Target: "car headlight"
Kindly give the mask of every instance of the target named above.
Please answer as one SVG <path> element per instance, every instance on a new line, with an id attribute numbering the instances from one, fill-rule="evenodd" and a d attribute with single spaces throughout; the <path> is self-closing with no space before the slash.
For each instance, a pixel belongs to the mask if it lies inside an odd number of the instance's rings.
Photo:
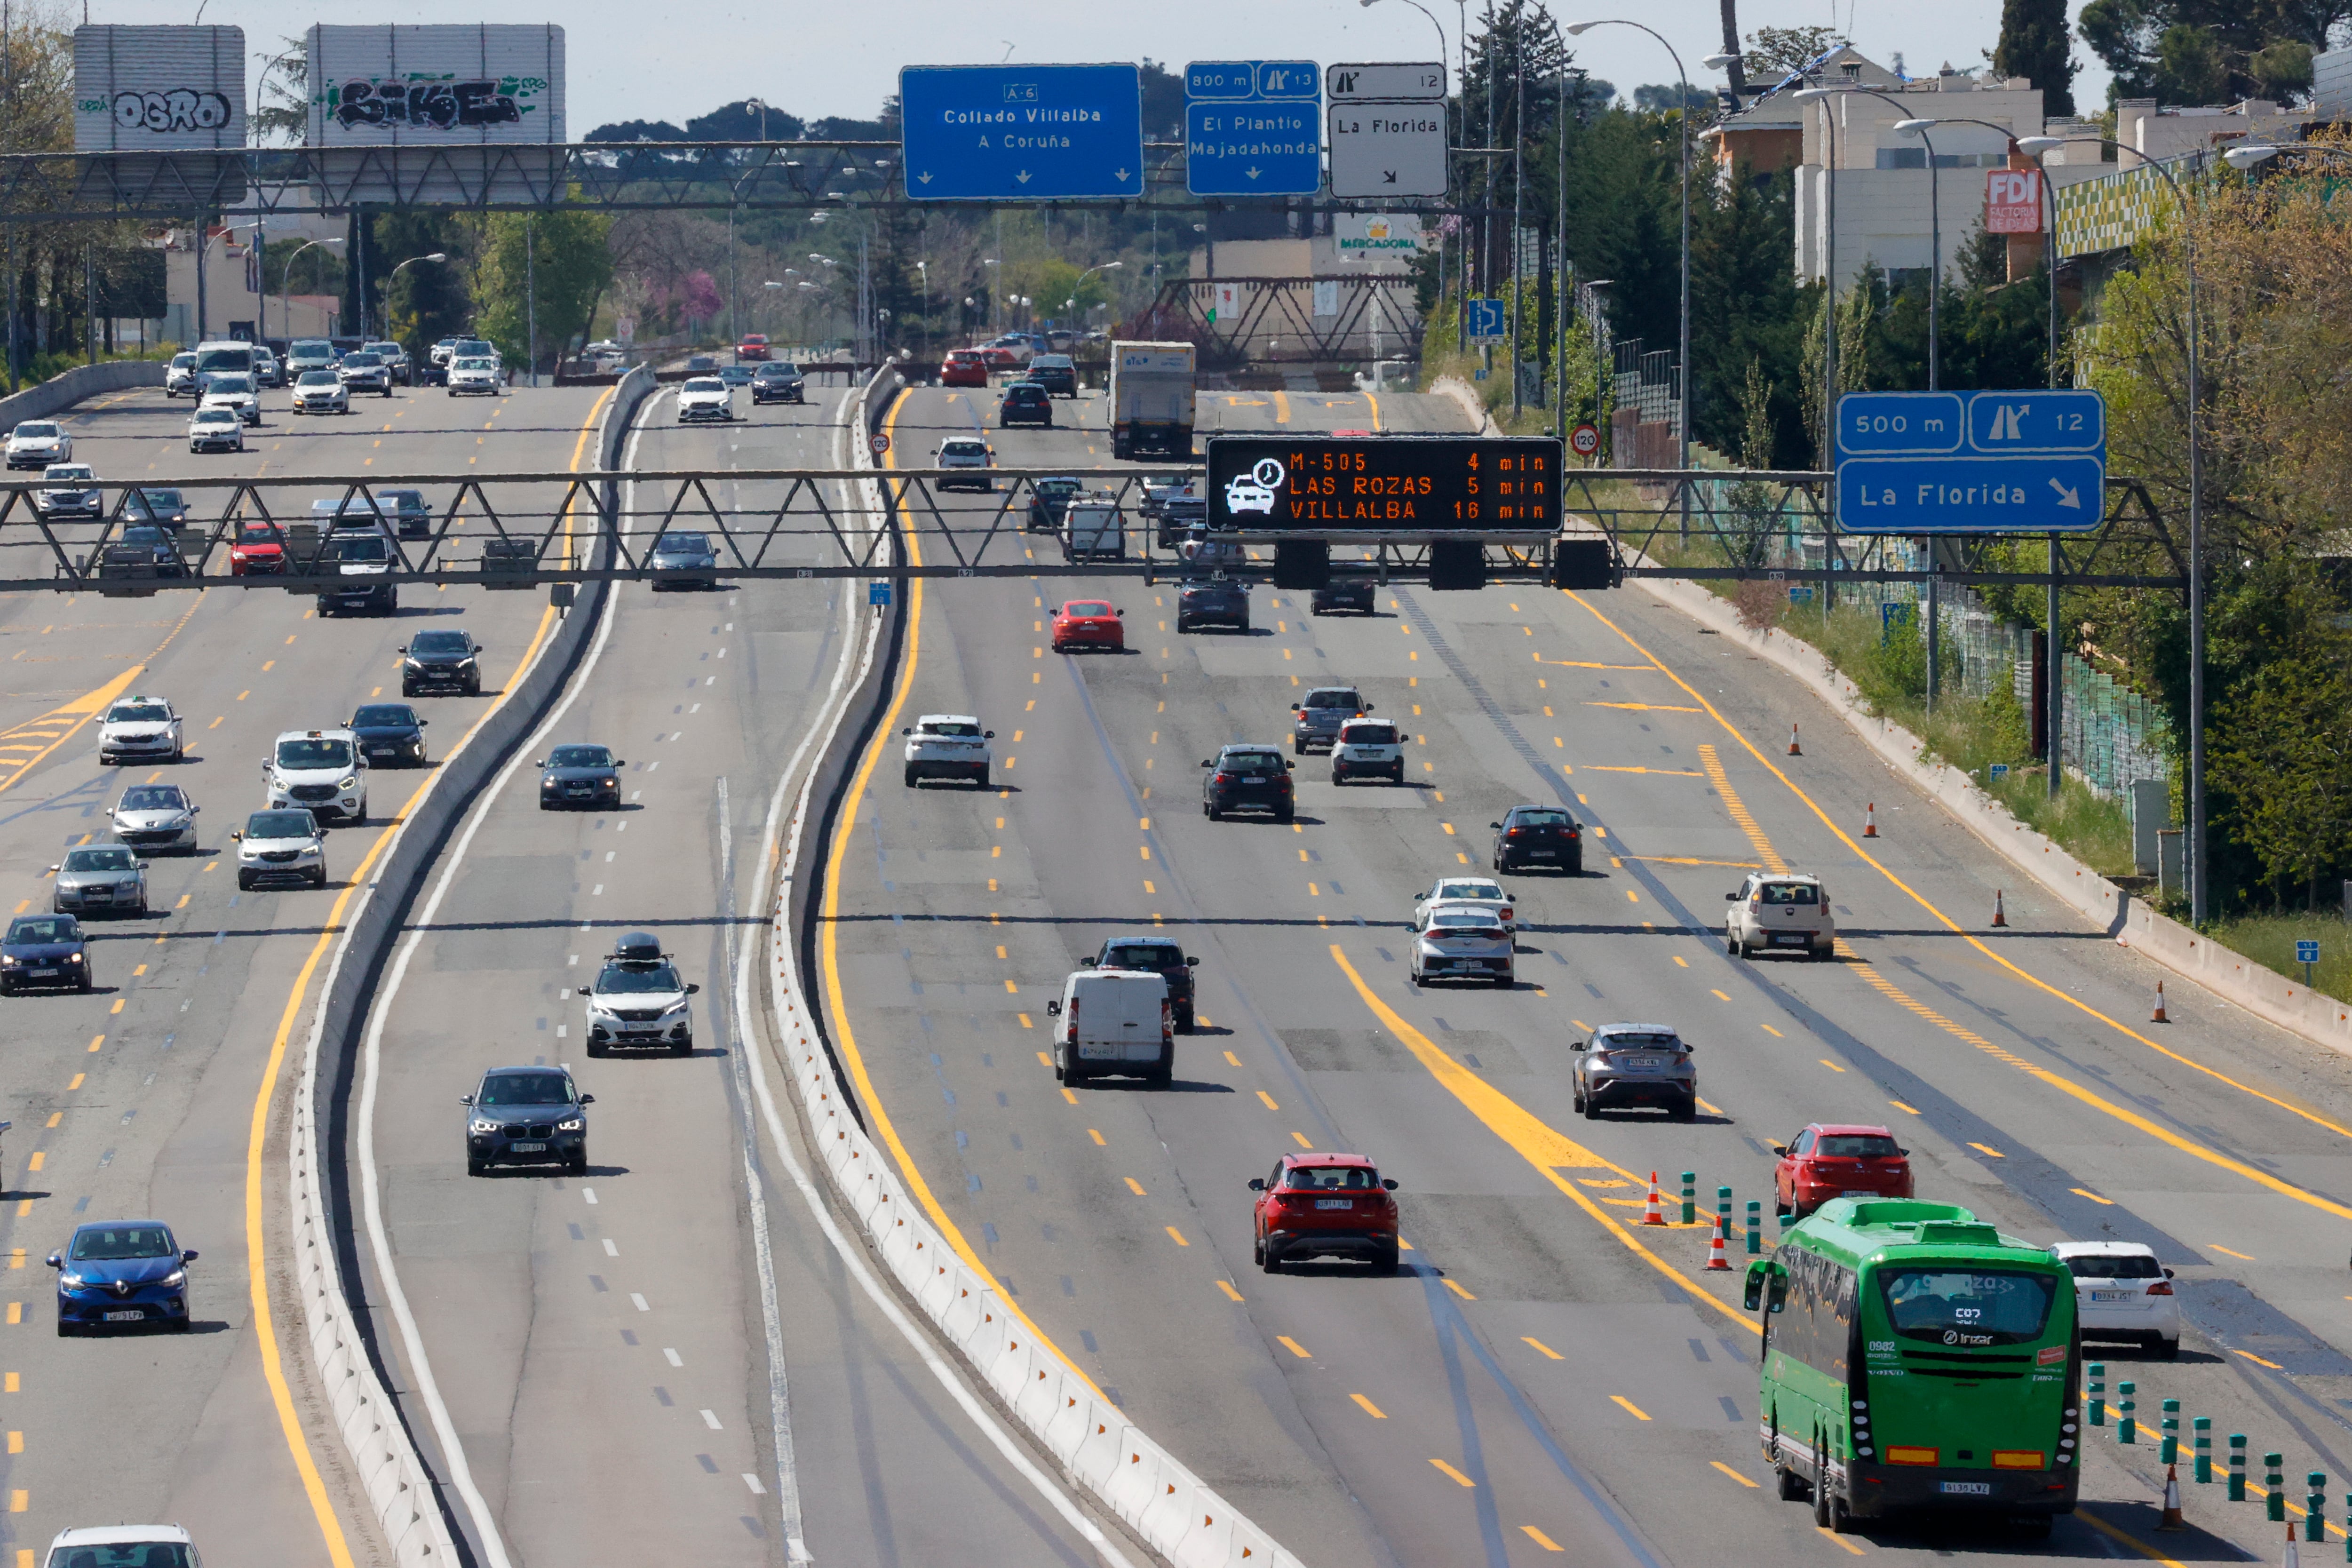
<path id="1" fill-rule="evenodd" d="M 487 1119 L 478 1117 L 469 1121 L 469 1132 L 478 1135 L 488 1134 L 498 1131 L 499 1124 Z"/>
<path id="2" fill-rule="evenodd" d="M 573 1117 L 557 1123 L 557 1131 L 566 1132 L 577 1132 L 584 1130 L 584 1118 Z"/>
<path id="3" fill-rule="evenodd" d="M 607 788 L 617 787 L 617 777 L 608 777 L 601 781 L 602 786 Z"/>
<path id="4" fill-rule="evenodd" d="M 68 1271 L 59 1274 L 58 1282 L 61 1287 L 69 1289 L 78 1289 L 85 1284 L 84 1276 L 75 1272 Z"/>
<path id="5" fill-rule="evenodd" d="M 22 961 L 14 955 L 0 954 L 0 967 L 11 967 L 17 966 Z"/>
<path id="6" fill-rule="evenodd" d="M 686 1013 L 689 1007 L 688 998 L 682 997 L 664 1009 L 664 1016 L 670 1016 Z"/>
<path id="7" fill-rule="evenodd" d="M 84 955 L 79 953 L 72 953 L 65 956 L 64 962 L 70 963 L 80 963 L 84 962 Z"/>
<path id="8" fill-rule="evenodd" d="M 165 1289 L 177 1289 L 184 1287 L 187 1278 L 186 1269 L 178 1269 L 155 1282 Z"/>
<path id="9" fill-rule="evenodd" d="M 592 997 L 587 1004 L 587 1011 L 591 1017 L 599 1017 L 612 1019 L 617 1016 L 614 1005 L 596 998 Z"/>
<path id="10" fill-rule="evenodd" d="M 356 774 L 347 777 L 339 784 L 338 788 L 341 790 L 350 790 L 357 787 L 358 781 Z"/>
<path id="11" fill-rule="evenodd" d="M 414 658 L 409 658 L 404 660 L 405 668 L 412 669 L 421 670 L 424 667 L 421 661 Z"/>

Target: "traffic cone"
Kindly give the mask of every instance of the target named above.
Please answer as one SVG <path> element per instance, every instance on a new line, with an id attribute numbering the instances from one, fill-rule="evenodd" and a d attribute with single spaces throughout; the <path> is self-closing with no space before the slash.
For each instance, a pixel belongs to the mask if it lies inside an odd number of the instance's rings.
<path id="1" fill-rule="evenodd" d="M 2163 982 L 2159 979 L 2157 983 L 2157 993 L 2150 1021 L 2154 1023 L 2168 1023 L 2164 995 Z"/>
<path id="2" fill-rule="evenodd" d="M 1793 756 L 1801 755 L 1799 739 L 1799 725 L 1792 721 L 1791 731 L 1787 754 Z"/>
<path id="3" fill-rule="evenodd" d="M 1874 838 L 1878 837 L 1874 820 L 1874 801 L 1866 806 L 1865 820 L 1863 835 L 1864 838 Z"/>
<path id="4" fill-rule="evenodd" d="M 1993 928 L 2006 928 L 2009 922 L 2006 921 L 2002 889 L 1997 889 L 1995 910 L 1990 923 Z"/>
<path id="5" fill-rule="evenodd" d="M 1710 1242 L 1708 1257 L 1706 1266 L 1706 1271 L 1729 1271 L 1730 1268 L 1727 1252 L 1726 1241 L 1727 1217 L 1718 1214 Z"/>
<path id="6" fill-rule="evenodd" d="M 1657 1173 L 1654 1171 L 1651 1176 L 1645 1214 L 1641 1223 L 1644 1226 L 1664 1226 L 1666 1223 L 1663 1214 L 1661 1194 L 1659 1190 Z"/>
<path id="7" fill-rule="evenodd" d="M 2282 1568 L 2299 1568 L 2299 1555 L 2296 1542 L 2294 1521 L 2289 1521 L 2286 1524 L 2286 1542 Z"/>
<path id="8" fill-rule="evenodd" d="M 2176 1465 L 2168 1465 L 2163 1495 L 2160 1522 L 2156 1528 L 2161 1531 L 2177 1531 L 2186 1529 Z"/>

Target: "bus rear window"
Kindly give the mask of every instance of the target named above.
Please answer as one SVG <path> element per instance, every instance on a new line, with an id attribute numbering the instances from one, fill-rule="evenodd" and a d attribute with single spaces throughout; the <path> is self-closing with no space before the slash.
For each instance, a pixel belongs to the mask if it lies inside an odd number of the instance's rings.
<path id="1" fill-rule="evenodd" d="M 1881 1269 L 1879 1278 L 1889 1319 L 1895 1331 L 1906 1337 L 1958 1345 L 2008 1344 L 2032 1341 L 2042 1335 L 2054 1298 L 2054 1279 L 2045 1274 L 1997 1270 L 1891 1267 Z"/>

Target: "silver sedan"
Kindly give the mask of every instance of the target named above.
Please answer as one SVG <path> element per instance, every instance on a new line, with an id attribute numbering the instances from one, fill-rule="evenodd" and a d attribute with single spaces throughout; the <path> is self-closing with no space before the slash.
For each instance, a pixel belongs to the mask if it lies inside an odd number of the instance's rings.
<path id="1" fill-rule="evenodd" d="M 143 916 L 147 911 L 147 876 L 134 851 L 126 846 L 91 846 L 69 850 L 62 862 L 53 867 L 52 913 L 94 913 L 101 910 Z"/>
<path id="2" fill-rule="evenodd" d="M 150 854 L 164 851 L 192 852 L 199 847 L 196 817 L 199 808 L 178 784 L 138 784 L 126 789 L 111 813 L 111 826 L 117 838 L 139 852 Z"/>

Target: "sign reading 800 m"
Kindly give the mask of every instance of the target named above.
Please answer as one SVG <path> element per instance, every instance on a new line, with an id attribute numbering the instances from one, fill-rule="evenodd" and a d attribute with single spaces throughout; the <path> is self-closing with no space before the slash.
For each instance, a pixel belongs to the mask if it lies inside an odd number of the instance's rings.
<path id="1" fill-rule="evenodd" d="M 1255 533 L 1373 535 L 1551 533 L 1559 528 L 1562 447 L 1556 437 L 1221 436 L 1208 440 L 1209 525 Z"/>

